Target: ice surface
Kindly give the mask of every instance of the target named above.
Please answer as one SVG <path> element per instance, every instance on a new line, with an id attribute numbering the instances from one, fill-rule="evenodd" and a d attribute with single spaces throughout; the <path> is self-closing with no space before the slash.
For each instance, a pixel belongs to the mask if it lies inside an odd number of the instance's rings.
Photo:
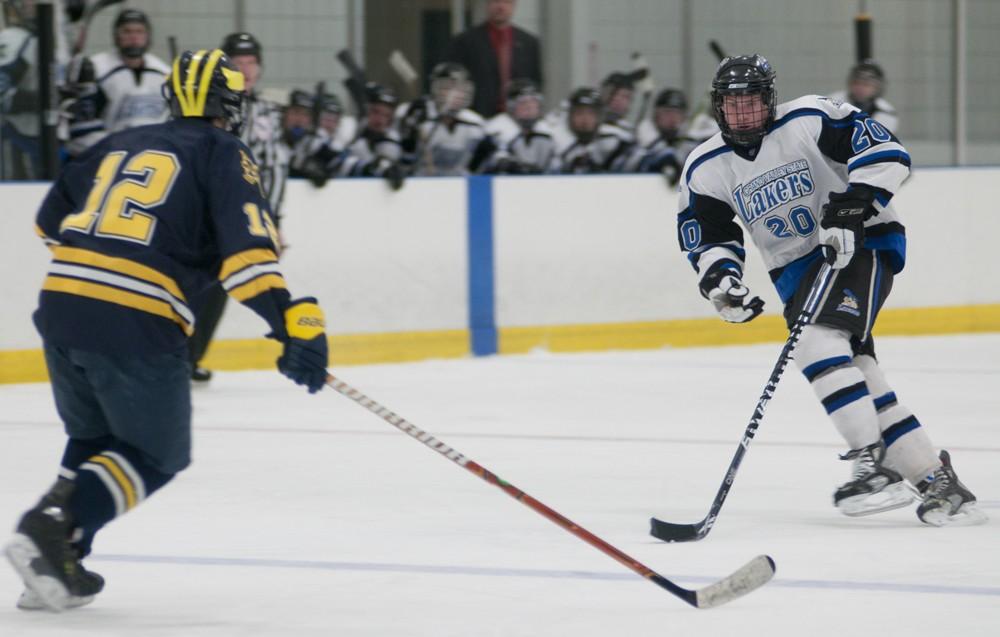
<path id="1" fill-rule="evenodd" d="M 831 493 L 849 474 L 849 464 L 836 460 L 844 445 L 795 368 L 782 380 L 713 532 L 701 543 L 661 544 L 646 534 L 649 515 L 679 523 L 703 518 L 779 351 L 779 345 L 570 355 L 548 354 L 335 369 L 344 380 L 655 570 L 685 586 L 701 587 L 763 552 L 775 557 L 779 574 L 767 587 L 719 609 L 695 610 L 332 391 L 311 397 L 274 372 L 219 373 L 209 387 L 195 390 L 195 464 L 171 485 L 101 533 L 88 566 L 107 576 L 107 589 L 92 606 L 60 615 L 15 610 L 20 583 L 5 563 L 0 564 L 0 636 L 417 635 L 769 635 L 1000 636 L 1000 335 L 880 339 L 878 351 L 896 394 L 918 414 L 936 444 L 951 450 L 956 469 L 994 519 L 981 527 L 935 529 L 919 524 L 913 508 L 849 520 L 832 509 Z M 0 386 L 0 521 L 10 526 L 52 481 L 64 439 L 46 385 Z"/>

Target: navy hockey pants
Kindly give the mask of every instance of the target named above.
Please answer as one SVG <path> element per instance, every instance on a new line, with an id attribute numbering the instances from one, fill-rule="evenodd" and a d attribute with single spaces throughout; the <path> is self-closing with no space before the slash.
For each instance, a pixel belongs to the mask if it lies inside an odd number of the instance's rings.
<path id="1" fill-rule="evenodd" d="M 186 348 L 171 353 L 144 357 L 121 357 L 45 344 L 45 355 L 57 409 L 69 437 L 75 440 L 88 441 L 110 437 L 136 450 L 150 467 L 163 474 L 176 474 L 191 463 L 191 424 L 190 365 Z"/>

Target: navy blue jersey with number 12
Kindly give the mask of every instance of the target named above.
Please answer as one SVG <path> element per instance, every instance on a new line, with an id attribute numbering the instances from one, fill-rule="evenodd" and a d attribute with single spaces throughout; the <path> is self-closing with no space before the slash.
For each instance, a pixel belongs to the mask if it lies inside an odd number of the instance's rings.
<path id="1" fill-rule="evenodd" d="M 278 266 L 278 238 L 251 152 L 238 138 L 199 119 L 185 118 L 131 129 L 110 136 L 66 166 L 37 213 L 36 230 L 54 252 L 34 319 L 41 336 L 51 344 L 113 354 L 142 355 L 181 350 L 196 327 L 191 301 L 217 278 L 231 296 L 265 318 L 277 338 L 284 337 L 283 311 L 291 299 Z"/>

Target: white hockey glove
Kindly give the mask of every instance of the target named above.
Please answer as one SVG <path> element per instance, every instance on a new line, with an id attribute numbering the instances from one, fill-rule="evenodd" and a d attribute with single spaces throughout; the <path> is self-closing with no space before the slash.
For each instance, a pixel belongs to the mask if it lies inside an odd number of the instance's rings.
<path id="1" fill-rule="evenodd" d="M 823 206 L 823 213 L 820 224 L 819 239 L 827 259 L 834 269 L 842 269 L 850 263 L 856 251 L 862 247 L 864 242 L 864 222 L 878 213 L 874 207 L 874 193 L 864 188 L 856 187 L 844 193 L 829 193 L 829 202 Z"/>
<path id="2" fill-rule="evenodd" d="M 733 323 L 745 323 L 759 316 L 763 312 L 764 301 L 757 296 L 751 297 L 749 288 L 743 284 L 739 272 L 728 268 L 716 268 L 708 272 L 702 279 L 699 285 L 702 295 L 711 301 L 723 320 Z"/>

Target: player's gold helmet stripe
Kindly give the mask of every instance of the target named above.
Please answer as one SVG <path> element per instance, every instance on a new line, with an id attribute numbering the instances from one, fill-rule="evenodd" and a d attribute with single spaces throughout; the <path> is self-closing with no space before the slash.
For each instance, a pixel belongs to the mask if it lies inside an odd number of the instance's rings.
<path id="1" fill-rule="evenodd" d="M 224 53 L 220 48 L 210 51 L 200 50 L 192 54 L 186 69 L 184 85 L 181 85 L 181 56 L 174 60 L 172 72 L 172 85 L 183 116 L 197 117 L 204 116 L 205 109 L 214 71 Z M 222 66 L 221 70 L 226 80 L 227 87 L 234 91 L 244 91 L 245 81 L 242 73 Z"/>

